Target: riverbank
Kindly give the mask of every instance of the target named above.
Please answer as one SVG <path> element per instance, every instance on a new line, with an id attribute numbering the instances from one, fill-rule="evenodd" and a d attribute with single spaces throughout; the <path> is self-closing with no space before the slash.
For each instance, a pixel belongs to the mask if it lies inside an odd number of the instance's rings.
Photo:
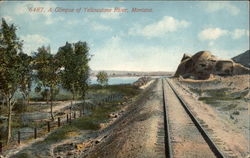
<path id="1" fill-rule="evenodd" d="M 64 126 L 57 128 L 47 135 L 47 134 L 44 135 L 36 141 L 33 139 L 33 135 L 31 132 L 31 137 L 29 141 L 20 141 L 23 143 L 21 145 L 15 144 L 6 151 L 7 148 L 4 148 L 4 153 L 7 157 L 11 157 L 12 154 L 17 153 L 14 157 L 18 156 L 31 157 L 38 157 L 44 154 L 39 153 L 41 148 L 44 149 L 45 157 L 56 154 L 57 149 L 51 153 L 51 148 L 57 148 L 57 145 L 64 143 L 68 141 L 73 142 L 76 140 L 84 140 L 86 135 L 93 135 L 101 129 L 105 128 L 110 122 L 118 117 L 124 110 L 125 104 L 135 97 L 139 94 L 141 90 L 136 87 L 132 85 L 111 85 L 103 87 L 96 85 L 94 85 L 89 88 L 88 95 L 88 99 L 84 103 L 79 101 L 71 106 L 71 101 L 56 102 L 54 109 L 57 114 L 56 121 L 58 117 L 64 117 L 65 114 L 69 112 L 70 108 L 71 107 L 73 111 L 83 109 L 84 113 L 82 117 L 79 117 L 79 113 L 77 113 L 77 118 L 73 120 L 73 114 L 71 124 L 65 124 Z M 31 102 L 38 106 L 45 106 L 45 102 Z M 49 107 L 45 108 L 41 108 L 40 112 L 49 112 Z M 30 156 L 30 151 L 33 153 Z M 10 150 L 14 148 L 17 150 Z M 61 121 L 65 121 L 65 119 Z M 32 131 L 34 130 L 32 127 Z"/>

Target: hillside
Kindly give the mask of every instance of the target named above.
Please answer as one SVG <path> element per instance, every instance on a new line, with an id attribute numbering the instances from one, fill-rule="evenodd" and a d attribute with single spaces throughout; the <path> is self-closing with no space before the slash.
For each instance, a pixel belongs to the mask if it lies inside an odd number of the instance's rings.
<path id="1" fill-rule="evenodd" d="M 232 58 L 233 61 L 242 65 L 246 67 L 249 67 L 250 69 L 250 50 L 248 50 L 243 53 L 236 56 Z"/>

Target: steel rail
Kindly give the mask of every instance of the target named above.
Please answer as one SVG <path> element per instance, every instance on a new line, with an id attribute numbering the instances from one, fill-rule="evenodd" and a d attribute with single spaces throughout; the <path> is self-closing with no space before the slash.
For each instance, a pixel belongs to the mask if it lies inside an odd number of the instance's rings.
<path id="1" fill-rule="evenodd" d="M 166 158 L 171 158 L 173 157 L 171 145 L 170 132 L 169 121 L 167 113 L 168 110 L 166 104 L 165 92 L 164 87 L 164 82 L 162 78 L 162 83 L 163 99 L 163 104 L 164 120 L 165 138 L 164 136 L 165 140 L 165 154 Z"/>
<path id="2" fill-rule="evenodd" d="M 202 126 L 197 119 L 196 119 L 186 103 L 185 103 L 183 99 L 178 93 L 173 86 L 172 83 L 170 83 L 167 79 L 167 82 L 175 94 L 178 99 L 189 116 L 201 134 L 204 139 L 207 143 L 210 148 L 213 152 L 217 158 L 224 158 L 226 157 L 220 150 L 217 146 L 212 140 L 209 136 L 207 132 L 204 130 Z"/>

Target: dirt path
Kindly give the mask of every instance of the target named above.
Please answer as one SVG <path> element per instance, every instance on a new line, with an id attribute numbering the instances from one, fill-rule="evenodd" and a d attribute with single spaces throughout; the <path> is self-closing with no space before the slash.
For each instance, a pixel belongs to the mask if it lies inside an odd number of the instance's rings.
<path id="1" fill-rule="evenodd" d="M 71 101 L 58 101 L 54 103 L 53 106 L 53 112 L 57 112 L 61 111 L 65 108 L 71 106 L 71 102 Z M 45 112 L 50 112 L 50 107 L 43 110 Z M 76 104 L 82 102 L 80 101 L 74 101 L 72 104 Z"/>
<path id="2" fill-rule="evenodd" d="M 157 138 L 158 126 L 159 122 L 162 122 L 162 85 L 160 80 L 158 80 L 151 84 L 143 93 L 136 102 L 132 104 L 125 115 L 113 129 L 109 131 L 105 139 L 97 145 L 92 148 L 87 154 L 83 155 L 84 157 L 93 158 L 97 157 L 108 158 L 144 158 L 148 157 L 149 158 L 158 157 L 157 148 Z"/>
<path id="3" fill-rule="evenodd" d="M 35 139 L 32 140 L 27 143 L 23 144 L 22 142 L 20 145 L 15 145 L 15 146 L 14 148 L 4 152 L 3 154 L 4 158 L 6 158 L 4 157 L 8 158 L 14 155 L 20 151 L 27 148 L 31 147 L 32 145 L 36 143 L 44 140 L 48 135 L 47 133 L 46 135 L 45 135 L 42 137 Z"/>
<path id="4" fill-rule="evenodd" d="M 194 124 L 191 119 L 185 111 L 180 102 L 166 81 L 164 81 L 165 89 L 166 104 L 168 108 L 168 116 L 170 124 L 170 135 L 172 148 L 173 152 L 173 156 L 176 158 L 181 157 L 189 158 L 198 157 L 207 158 L 211 158 L 215 157 L 215 156 L 207 144 Z"/>

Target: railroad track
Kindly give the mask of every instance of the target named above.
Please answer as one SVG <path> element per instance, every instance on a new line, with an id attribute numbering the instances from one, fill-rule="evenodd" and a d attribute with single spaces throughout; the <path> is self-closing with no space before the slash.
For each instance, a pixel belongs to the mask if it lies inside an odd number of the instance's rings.
<path id="1" fill-rule="evenodd" d="M 174 88 L 172 84 L 167 80 L 162 79 L 163 102 L 164 124 L 164 129 L 165 135 L 164 133 L 165 151 L 165 157 L 169 158 L 176 157 L 175 155 L 175 151 L 173 149 L 174 143 L 179 141 L 174 140 L 171 136 L 173 132 L 172 129 L 170 121 L 171 119 L 169 116 L 169 107 L 168 102 L 166 96 L 166 92 L 170 94 L 170 89 L 174 92 L 172 96 L 176 97 L 179 102 L 179 103 L 183 106 L 178 108 L 184 108 L 181 110 L 187 114 L 184 115 L 188 115 L 185 117 L 189 117 L 191 121 L 188 122 L 186 126 L 191 128 L 196 128 L 195 130 L 202 136 L 198 136 L 202 139 L 202 138 L 205 140 L 201 140 L 205 143 L 205 145 L 209 147 L 211 155 L 206 157 L 211 157 L 224 158 L 225 156 L 220 150 L 218 147 L 209 136 L 207 132 L 206 131 L 195 117 L 192 112 L 186 104 L 183 99 Z M 187 154 L 182 157 L 193 157 Z M 195 153 L 195 149 L 194 147 L 193 151 L 189 151 Z M 170 88 L 166 88 L 166 86 L 169 86 Z M 183 133 L 187 135 L 188 132 Z M 166 89 L 168 89 L 169 91 L 167 92 Z M 194 135 L 192 132 L 191 135 L 193 134 Z"/>

